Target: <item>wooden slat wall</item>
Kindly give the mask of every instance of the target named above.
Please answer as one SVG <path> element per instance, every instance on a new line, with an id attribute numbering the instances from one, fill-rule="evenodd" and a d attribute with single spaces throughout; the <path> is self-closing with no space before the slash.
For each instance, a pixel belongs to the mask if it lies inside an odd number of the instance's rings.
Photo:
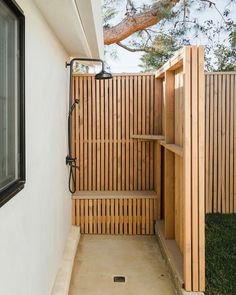
<path id="1" fill-rule="evenodd" d="M 186 47 L 184 54 L 184 71 L 185 75 L 184 82 L 184 154 L 183 162 L 184 170 L 184 261 L 184 266 L 185 288 L 190 291 L 204 291 L 205 285 L 205 217 L 204 219 L 205 211 L 204 201 L 205 199 L 205 175 L 204 171 L 205 161 L 205 111 L 204 82 L 204 51 L 202 47 Z"/>
<path id="2" fill-rule="evenodd" d="M 205 143 L 205 109 L 204 84 L 205 80 L 204 73 L 204 51 L 202 47 L 190 46 L 179 52 L 161 68 L 156 72 L 156 79 L 162 82 L 163 87 L 162 104 L 162 129 L 166 140 L 159 142 L 164 148 L 164 157 L 162 160 L 164 175 L 163 183 L 164 189 L 164 196 L 161 196 L 164 202 L 164 233 L 166 239 L 175 239 L 183 256 L 183 260 L 184 288 L 188 291 L 204 291 L 205 287 L 205 217 Z"/>
<path id="3" fill-rule="evenodd" d="M 206 176 L 206 183 L 205 188 L 206 202 L 205 200 L 206 213 L 236 213 L 236 73 L 235 72 L 205 73 L 205 94 L 206 100 L 205 104 L 206 114 L 206 160 L 205 164 Z"/>
<path id="4" fill-rule="evenodd" d="M 100 199 L 98 195 L 98 198 L 81 198 L 73 200 L 74 212 L 73 224 L 80 226 L 81 232 L 83 234 L 119 234 L 140 235 L 138 234 L 147 235 L 154 235 L 154 223 L 157 218 L 157 199 L 155 196 L 151 198 L 139 197 L 135 198 L 122 198 L 122 196 L 118 198 L 104 198 Z"/>
<path id="5" fill-rule="evenodd" d="M 78 169 L 76 174 L 77 184 L 76 191 L 83 190 L 98 191 L 115 190 L 154 190 L 154 141 L 149 141 L 143 142 L 130 138 L 134 134 L 158 134 L 159 130 L 156 123 L 161 117 L 161 107 L 158 100 L 155 100 L 155 79 L 153 75 L 134 75 L 114 75 L 113 80 L 108 80 L 96 81 L 92 75 L 88 75 L 74 76 L 74 88 L 75 98 L 80 99 L 80 104 L 76 111 L 77 120 L 75 126 L 75 149 Z"/>

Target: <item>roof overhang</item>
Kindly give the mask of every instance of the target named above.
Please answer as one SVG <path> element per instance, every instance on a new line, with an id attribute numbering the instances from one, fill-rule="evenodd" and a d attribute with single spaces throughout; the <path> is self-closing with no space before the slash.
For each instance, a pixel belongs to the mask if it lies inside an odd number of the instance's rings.
<path id="1" fill-rule="evenodd" d="M 103 58 L 103 30 L 102 25 L 101 4 L 101 0 L 34 0 L 34 1 L 55 34 L 62 44 L 65 49 L 71 57 Z"/>

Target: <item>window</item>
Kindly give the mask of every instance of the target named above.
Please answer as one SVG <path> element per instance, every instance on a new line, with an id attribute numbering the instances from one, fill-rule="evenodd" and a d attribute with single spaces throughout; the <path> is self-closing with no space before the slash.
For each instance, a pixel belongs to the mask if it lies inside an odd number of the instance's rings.
<path id="1" fill-rule="evenodd" d="M 22 12 L 15 2 L 11 0 L 0 0 L 0 207 L 9 200 L 24 187 L 25 179 L 25 153 L 24 130 L 24 16 Z"/>

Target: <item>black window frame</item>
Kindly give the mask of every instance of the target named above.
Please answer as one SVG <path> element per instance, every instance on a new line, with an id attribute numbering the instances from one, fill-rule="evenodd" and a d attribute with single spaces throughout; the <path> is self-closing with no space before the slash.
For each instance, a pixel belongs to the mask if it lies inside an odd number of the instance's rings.
<path id="1" fill-rule="evenodd" d="M 25 17 L 23 12 L 16 2 L 13 0 L 0 0 L 3 4 L 7 6 L 15 15 L 19 22 L 19 36 L 18 34 L 19 42 L 19 72 L 20 76 L 19 81 L 19 124 L 20 124 L 19 129 L 19 145 L 20 161 L 19 178 L 12 183 L 4 189 L 0 190 L 0 208 L 20 191 L 24 188 L 25 180 L 26 180 L 25 173 L 25 113 Z"/>

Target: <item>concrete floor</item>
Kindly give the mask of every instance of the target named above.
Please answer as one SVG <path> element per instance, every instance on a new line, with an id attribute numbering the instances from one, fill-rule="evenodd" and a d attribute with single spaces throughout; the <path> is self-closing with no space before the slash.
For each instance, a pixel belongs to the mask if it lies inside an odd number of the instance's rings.
<path id="1" fill-rule="evenodd" d="M 71 282 L 69 295 L 155 295 L 173 295 L 175 292 L 164 261 L 161 255 L 155 236 L 130 236 L 82 235 L 80 240 L 79 245 L 75 259 L 73 272 Z M 113 282 L 113 275 L 125 276 L 127 282 L 123 283 L 117 283 Z"/>

